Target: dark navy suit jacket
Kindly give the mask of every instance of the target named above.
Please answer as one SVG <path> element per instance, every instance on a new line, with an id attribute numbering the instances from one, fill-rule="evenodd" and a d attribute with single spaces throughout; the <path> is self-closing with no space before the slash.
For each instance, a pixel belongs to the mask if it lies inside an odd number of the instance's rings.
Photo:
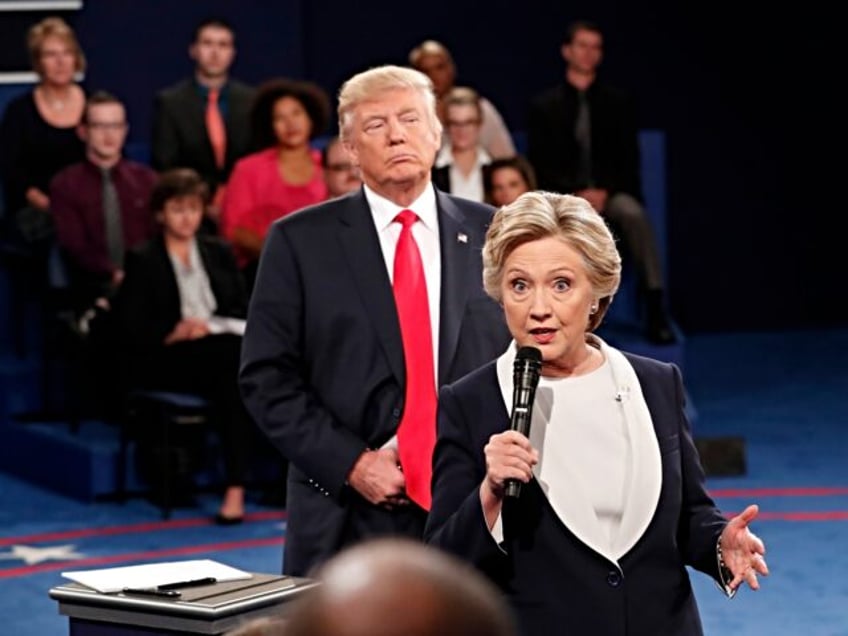
<path id="1" fill-rule="evenodd" d="M 213 150 L 206 130 L 205 117 L 206 105 L 195 80 L 189 78 L 161 91 L 156 97 L 153 126 L 151 161 L 154 168 L 159 171 L 182 167 L 194 168 L 209 185 L 213 194 L 217 185 L 227 181 L 235 163 L 251 151 L 250 111 L 255 93 L 253 88 L 236 80 L 230 79 L 225 86 L 227 105 L 227 111 L 224 120 L 227 138 L 224 167 L 220 169 L 216 166 Z"/>
<path id="2" fill-rule="evenodd" d="M 491 436 L 509 428 L 509 419 L 493 362 L 440 392 L 437 448 L 434 457 L 433 504 L 425 533 L 427 541 L 471 561 L 502 587 L 512 604 L 525 635 L 565 634 L 694 636 L 702 633 L 697 607 L 685 566 L 690 565 L 718 579 L 715 544 L 726 522 L 705 490 L 703 473 L 684 412 L 684 393 L 679 371 L 674 365 L 625 354 L 635 371 L 659 442 L 662 480 L 659 501 L 646 531 L 616 565 L 578 539 L 555 513 L 535 478 L 523 487 L 520 498 L 505 502 L 503 512 L 504 550 L 499 549 L 485 523 L 478 491 L 486 472 L 483 448 Z"/>
<path id="3" fill-rule="evenodd" d="M 253 417 L 290 464 L 287 504 L 288 518 L 284 566 L 285 573 L 302 575 L 349 543 L 369 535 L 398 534 L 401 514 L 371 505 L 346 484 L 347 477 L 359 455 L 367 448 L 378 448 L 395 435 L 403 411 L 405 378 L 402 342 L 391 284 L 370 210 L 363 190 L 286 216 L 272 225 L 261 257 L 243 345 L 240 379 L 245 403 Z M 438 375 L 440 384 L 454 381 L 502 353 L 510 339 L 500 307 L 485 295 L 482 285 L 481 248 L 493 208 L 437 192 L 441 261 L 441 298 Z"/>

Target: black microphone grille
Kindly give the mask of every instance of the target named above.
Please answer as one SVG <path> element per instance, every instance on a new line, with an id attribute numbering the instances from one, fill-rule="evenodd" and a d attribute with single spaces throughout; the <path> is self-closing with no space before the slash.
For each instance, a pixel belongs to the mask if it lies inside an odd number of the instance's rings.
<path id="1" fill-rule="evenodd" d="M 516 357 L 516 362 L 519 360 L 526 360 L 540 363 L 542 360 L 542 353 L 538 348 L 530 346 L 519 347 Z"/>

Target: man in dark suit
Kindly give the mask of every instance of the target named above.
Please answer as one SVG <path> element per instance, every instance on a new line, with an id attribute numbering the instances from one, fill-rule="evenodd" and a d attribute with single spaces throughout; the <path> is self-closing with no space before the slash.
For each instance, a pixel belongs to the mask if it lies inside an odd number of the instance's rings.
<path id="1" fill-rule="evenodd" d="M 386 66 L 359 73 L 343 86 L 339 99 L 340 134 L 354 162 L 361 168 L 363 189 L 277 220 L 268 233 L 251 302 L 242 353 L 240 379 L 244 400 L 255 420 L 290 463 L 288 487 L 288 522 L 283 571 L 302 576 L 347 545 L 381 534 L 421 537 L 429 504 L 429 474 L 435 431 L 435 387 L 463 376 L 503 352 L 509 339 L 501 310 L 483 291 L 480 251 L 492 208 L 435 191 L 429 177 L 442 134 L 430 80 L 414 69 Z M 414 287 L 421 305 L 411 312 L 408 293 Z M 410 255 L 417 255 L 418 276 L 409 277 Z"/>
<path id="2" fill-rule="evenodd" d="M 152 149 L 152 166 L 160 171 L 181 167 L 192 168 L 200 174 L 209 187 L 212 195 L 212 216 L 218 208 L 222 194 L 221 186 L 225 184 L 236 161 L 251 150 L 249 115 L 254 93 L 253 88 L 230 77 L 229 72 L 235 56 L 235 36 L 232 26 L 224 20 L 215 18 L 202 21 L 195 30 L 189 53 L 195 64 L 194 77 L 185 79 L 157 94 L 154 113 Z"/>
<path id="3" fill-rule="evenodd" d="M 609 222 L 620 236 L 637 270 L 646 311 L 646 337 L 657 344 L 667 344 L 676 340 L 665 309 L 663 274 L 652 228 L 642 203 L 636 111 L 630 97 L 622 91 L 597 80 L 597 69 L 602 60 L 603 40 L 601 30 L 591 22 L 577 21 L 569 26 L 560 51 L 566 64 L 564 81 L 537 96 L 532 102 L 528 118 L 528 156 L 536 172 L 540 189 L 584 197 Z"/>

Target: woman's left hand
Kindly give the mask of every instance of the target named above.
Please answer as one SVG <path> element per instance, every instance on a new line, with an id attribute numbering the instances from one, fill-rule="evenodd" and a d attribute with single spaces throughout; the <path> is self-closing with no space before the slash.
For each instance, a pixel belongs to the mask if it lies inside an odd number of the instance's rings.
<path id="1" fill-rule="evenodd" d="M 758 514 L 759 510 L 757 505 L 750 505 L 741 514 L 732 518 L 721 534 L 720 543 L 723 561 L 734 577 L 728 585 L 735 590 L 743 581 L 747 582 L 751 589 L 759 589 L 758 573 L 766 577 L 769 573 L 764 557 L 765 551 L 764 543 L 748 529 L 749 524 Z"/>

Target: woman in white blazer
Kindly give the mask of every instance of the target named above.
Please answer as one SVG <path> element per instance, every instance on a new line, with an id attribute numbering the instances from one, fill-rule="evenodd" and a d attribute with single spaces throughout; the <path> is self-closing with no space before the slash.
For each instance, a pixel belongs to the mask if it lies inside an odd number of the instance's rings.
<path id="1" fill-rule="evenodd" d="M 498 211 L 488 231 L 483 254 L 486 293 L 502 304 L 514 342 L 498 359 L 440 390 L 438 436 L 434 458 L 433 503 L 425 534 L 427 541 L 470 560 L 502 587 L 525 635 L 561 634 L 694 636 L 703 632 L 686 565 L 712 576 L 729 597 L 743 581 L 758 590 L 758 574 L 767 575 L 763 542 L 747 529 L 759 510 L 753 505 L 728 522 L 706 492 L 703 472 L 684 412 L 684 392 L 680 372 L 674 365 L 620 352 L 593 335 L 619 286 L 621 263 L 613 238 L 602 219 L 583 198 L 531 191 Z M 529 346 L 541 351 L 541 378 L 535 394 L 529 437 L 510 430 L 515 350 Z M 522 483 L 520 497 L 504 497 L 507 479 Z"/>

